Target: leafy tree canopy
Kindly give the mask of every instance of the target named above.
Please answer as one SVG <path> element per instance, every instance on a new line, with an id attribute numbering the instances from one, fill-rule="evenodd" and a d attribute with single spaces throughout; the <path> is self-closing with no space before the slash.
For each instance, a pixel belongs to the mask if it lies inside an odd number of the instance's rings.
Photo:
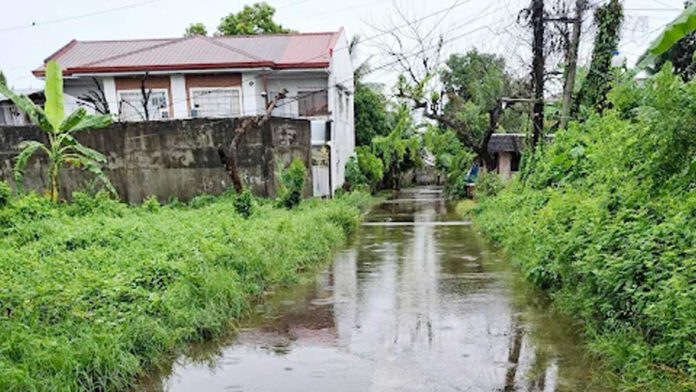
<path id="1" fill-rule="evenodd" d="M 387 100 L 381 93 L 374 88 L 359 82 L 356 86 L 354 99 L 354 103 L 356 142 L 357 146 L 369 145 L 374 137 L 387 135 L 390 131 L 388 121 L 386 108 L 387 104 Z"/>
<path id="2" fill-rule="evenodd" d="M 218 34 L 226 36 L 235 35 L 277 34 L 291 33 L 291 30 L 285 28 L 273 20 L 276 11 L 275 8 L 264 2 L 259 2 L 250 6 L 246 5 L 243 10 L 237 13 L 232 13 L 222 19 L 218 29 Z"/>
<path id="3" fill-rule="evenodd" d="M 0 73 L 0 84 L 5 85 L 7 84 L 6 78 L 3 72 L 1 70 Z"/>
<path id="4" fill-rule="evenodd" d="M 184 35 L 185 37 L 198 36 L 207 36 L 207 30 L 204 24 L 202 23 L 191 23 L 186 29 Z"/>

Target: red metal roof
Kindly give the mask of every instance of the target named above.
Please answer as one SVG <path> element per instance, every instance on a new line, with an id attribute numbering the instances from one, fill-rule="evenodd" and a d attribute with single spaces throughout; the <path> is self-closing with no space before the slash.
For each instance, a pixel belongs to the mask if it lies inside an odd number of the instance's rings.
<path id="1" fill-rule="evenodd" d="M 279 35 L 268 35 L 213 37 L 198 36 L 181 38 L 110 41 L 72 41 L 44 61 L 56 60 L 63 70 L 64 76 L 82 73 L 100 73 L 189 70 L 268 67 L 277 69 L 292 68 L 324 68 L 328 66 L 331 55 L 341 31 L 320 33 L 303 33 Z M 44 66 L 32 71 L 37 76 L 44 76 Z"/>

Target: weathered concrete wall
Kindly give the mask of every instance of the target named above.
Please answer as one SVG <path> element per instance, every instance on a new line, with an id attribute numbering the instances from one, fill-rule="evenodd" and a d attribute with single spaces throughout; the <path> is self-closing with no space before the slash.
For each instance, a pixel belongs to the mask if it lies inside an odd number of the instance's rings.
<path id="1" fill-rule="evenodd" d="M 199 194 L 219 194 L 228 188 L 230 182 L 222 160 L 233 137 L 236 120 L 191 119 L 155 122 L 116 123 L 107 128 L 78 134 L 77 138 L 84 144 L 105 154 L 109 160 L 105 172 L 123 200 L 136 203 L 152 195 L 163 201 L 175 197 L 184 202 Z M 262 128 L 251 131 L 246 135 L 239 152 L 239 165 L 242 175 L 255 194 L 263 196 L 275 196 L 277 187 L 276 173 L 278 164 L 286 165 L 295 157 L 300 158 L 306 164 L 308 175 L 305 193 L 311 195 L 312 181 L 310 167 L 311 160 L 310 123 L 305 120 L 273 119 Z M 44 136 L 38 129 L 31 127 L 0 127 L 0 178 L 12 183 L 14 160 L 18 152 L 17 145 L 24 140 L 44 140 Z M 46 186 L 46 156 L 31 159 L 24 181 L 25 188 L 42 192 Z M 64 198 L 73 191 L 89 188 L 95 179 L 88 173 L 77 169 L 69 169 L 63 174 L 61 194 Z"/>

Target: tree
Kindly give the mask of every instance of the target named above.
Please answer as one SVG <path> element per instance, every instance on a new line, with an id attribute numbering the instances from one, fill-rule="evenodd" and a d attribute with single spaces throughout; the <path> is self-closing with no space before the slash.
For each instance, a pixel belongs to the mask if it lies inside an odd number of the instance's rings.
<path id="1" fill-rule="evenodd" d="M 222 36 L 239 35 L 276 34 L 283 34 L 292 32 L 279 24 L 273 21 L 273 17 L 276 11 L 275 8 L 264 2 L 259 2 L 250 6 L 246 5 L 243 10 L 237 13 L 232 13 L 222 19 L 217 31 Z"/>
<path id="2" fill-rule="evenodd" d="M 185 37 L 200 36 L 207 36 L 207 30 L 204 24 L 199 22 L 200 23 L 191 23 L 186 29 L 184 35 Z"/>
<path id="3" fill-rule="evenodd" d="M 354 68 L 353 75 L 355 88 L 354 105 L 355 123 L 356 145 L 359 146 L 369 145 L 374 137 L 387 135 L 390 132 L 387 124 L 387 113 L 386 111 L 387 101 L 383 94 L 374 87 L 364 84 L 362 80 L 364 76 L 370 72 L 369 61 L 369 57 Z M 357 51 L 360 40 L 360 36 L 356 35 L 350 41 L 348 48 L 351 58 L 355 64 L 357 61 Z"/>
<path id="4" fill-rule="evenodd" d="M 0 93 L 11 99 L 14 104 L 29 117 L 32 123 L 37 126 L 46 134 L 47 143 L 34 140 L 21 142 L 18 146 L 21 150 L 17 158 L 14 170 L 17 187 L 21 187 L 25 169 L 31 156 L 42 150 L 47 155 L 49 164 L 48 177 L 50 185 L 50 199 L 56 204 L 59 200 L 59 184 L 60 172 L 65 164 L 78 168 L 85 168 L 96 176 L 113 194 L 117 193 L 102 170 L 102 165 L 106 163 L 106 158 L 100 153 L 81 144 L 74 138 L 74 134 L 78 132 L 108 126 L 111 122 L 111 117 L 107 115 L 93 116 L 88 114 L 84 108 L 80 108 L 66 117 L 64 111 L 63 79 L 61 70 L 57 63 L 50 61 L 46 67 L 45 92 L 46 99 L 44 108 L 37 106 L 26 96 L 18 96 L 3 84 L 0 84 Z"/>
<path id="5" fill-rule="evenodd" d="M 374 88 L 359 82 L 355 88 L 354 104 L 356 145 L 358 146 L 369 145 L 375 137 L 388 135 L 389 131 L 386 108 L 387 102 L 386 98 L 378 91 Z"/>
<path id="6" fill-rule="evenodd" d="M 420 80 L 412 73 L 411 82 L 403 75 L 399 78 L 398 94 L 412 102 L 414 108 L 422 109 L 425 117 L 437 121 L 442 127 L 453 130 L 464 146 L 474 151 L 487 167 L 492 168 L 495 163 L 487 148 L 492 134 L 501 128 L 501 121 L 512 116 L 503 109 L 503 97 L 518 94 L 513 90 L 516 85 L 506 71 L 504 59 L 493 54 L 482 54 L 473 50 L 464 55 L 454 54 L 446 61 L 444 70 L 440 72 L 442 93 L 434 91 L 428 94 L 425 87 L 433 76 L 429 76 Z"/>
<path id="7" fill-rule="evenodd" d="M 235 129 L 233 138 L 228 148 L 228 152 L 224 158 L 226 169 L 229 175 L 236 193 L 241 194 L 244 190 L 243 183 L 238 168 L 238 151 L 244 136 L 251 130 L 260 128 L 271 119 L 273 111 L 279 101 L 285 98 L 287 94 L 287 90 L 283 90 L 270 100 L 266 106 L 265 113 L 261 115 L 246 117 L 239 119 L 239 123 Z"/>
<path id="8" fill-rule="evenodd" d="M 606 4 L 598 7 L 595 13 L 595 22 L 599 28 L 595 39 L 591 63 L 587 76 L 580 90 L 575 104 L 577 113 L 578 105 L 584 105 L 602 112 L 606 105 L 606 96 L 610 89 L 613 78 L 611 72 L 611 60 L 617 50 L 620 37 L 620 27 L 623 20 L 623 7 L 618 0 L 611 0 Z"/>
<path id="9" fill-rule="evenodd" d="M 110 109 L 109 104 L 102 86 L 97 78 L 93 77 L 92 79 L 95 89 L 91 89 L 86 93 L 78 97 L 79 100 L 85 102 L 94 109 L 96 113 L 103 114 L 110 114 Z"/>
<path id="10" fill-rule="evenodd" d="M 6 85 L 7 83 L 6 77 L 2 71 L 0 71 L 0 85 Z"/>
<path id="11" fill-rule="evenodd" d="M 561 129 L 565 129 L 570 115 L 571 107 L 577 72 L 577 67 L 578 53 L 582 29 L 582 20 L 585 9 L 587 6 L 587 0 L 576 0 L 576 11 L 575 16 L 572 22 L 573 26 L 572 35 L 568 41 L 566 53 L 565 78 L 563 92 L 560 126 Z"/>

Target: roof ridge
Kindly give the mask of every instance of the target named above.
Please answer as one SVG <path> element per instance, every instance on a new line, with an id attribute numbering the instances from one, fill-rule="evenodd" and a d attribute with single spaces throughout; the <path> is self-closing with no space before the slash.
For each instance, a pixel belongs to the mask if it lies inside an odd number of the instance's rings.
<path id="1" fill-rule="evenodd" d="M 195 37 L 182 37 L 184 38 L 172 39 L 165 42 L 142 48 L 131 51 L 117 55 L 100 59 L 89 63 L 81 64 L 80 67 L 92 66 L 103 62 L 120 58 L 135 54 L 170 45 L 186 40 L 190 39 Z"/>
<path id="2" fill-rule="evenodd" d="M 213 39 L 224 38 L 252 38 L 275 37 L 298 36 L 330 35 L 335 34 L 339 31 L 323 31 L 321 32 L 301 32 L 283 33 L 261 34 L 251 34 L 229 35 L 224 35 L 214 36 L 208 37 Z"/>
<path id="3" fill-rule="evenodd" d="M 260 61 L 268 61 L 268 59 L 261 58 L 243 50 L 232 47 L 220 42 L 218 42 L 211 37 L 203 36 L 197 36 L 215 45 L 221 47 L 230 51 L 236 52 L 250 58 Z"/>

